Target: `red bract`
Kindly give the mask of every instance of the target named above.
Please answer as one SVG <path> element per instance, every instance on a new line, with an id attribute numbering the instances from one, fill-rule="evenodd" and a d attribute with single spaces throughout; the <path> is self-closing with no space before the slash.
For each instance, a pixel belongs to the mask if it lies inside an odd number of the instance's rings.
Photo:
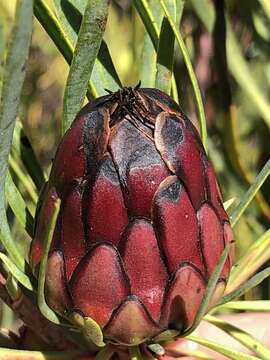
<path id="1" fill-rule="evenodd" d="M 75 311 L 95 320 L 103 330 L 105 339 L 124 344 L 137 344 L 158 334 L 167 329 L 176 329 L 181 332 L 192 324 L 201 302 L 209 278 L 226 244 L 232 241 L 232 233 L 212 167 L 207 158 L 196 129 L 171 98 L 157 89 L 123 88 L 117 92 L 100 98 L 84 107 L 62 140 L 56 155 L 49 180 L 43 193 L 37 217 L 37 224 L 31 252 L 32 263 L 36 265 L 40 262 L 44 229 L 52 212 L 52 206 L 56 198 L 61 198 L 61 206 L 47 267 L 46 294 L 47 302 L 57 312 L 65 316 Z M 232 253 L 224 265 L 215 298 L 222 295 L 232 262 Z"/>

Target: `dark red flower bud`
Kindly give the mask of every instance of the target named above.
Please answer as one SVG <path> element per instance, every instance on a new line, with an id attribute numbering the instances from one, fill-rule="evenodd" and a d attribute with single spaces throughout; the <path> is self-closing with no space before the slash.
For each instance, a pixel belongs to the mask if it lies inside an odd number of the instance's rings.
<path id="1" fill-rule="evenodd" d="M 226 244 L 232 242 L 233 237 L 227 214 L 223 208 L 221 195 L 213 171 L 194 126 L 170 97 L 156 89 L 123 88 L 117 92 L 100 98 L 84 107 L 61 141 L 53 165 L 50 177 L 43 194 L 36 220 L 36 229 L 30 257 L 34 266 L 41 261 L 42 233 L 52 211 L 52 204 L 56 196 L 62 200 L 47 267 L 46 296 L 48 304 L 57 312 L 65 316 L 75 311 L 96 321 L 102 329 L 105 339 L 128 345 L 140 343 L 168 329 L 176 329 L 181 332 L 191 326 L 201 303 L 207 283 Z M 230 254 L 223 268 L 216 297 L 221 296 L 231 267 L 234 254 Z"/>

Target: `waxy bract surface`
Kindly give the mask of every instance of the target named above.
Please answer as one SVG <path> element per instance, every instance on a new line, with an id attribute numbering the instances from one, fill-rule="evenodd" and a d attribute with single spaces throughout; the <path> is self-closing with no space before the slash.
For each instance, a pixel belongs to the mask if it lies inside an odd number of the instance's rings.
<path id="1" fill-rule="evenodd" d="M 177 329 L 181 332 L 192 325 L 201 302 L 210 276 L 226 244 L 232 242 L 233 237 L 227 214 L 223 209 L 222 200 L 213 169 L 207 158 L 196 129 L 171 98 L 157 89 L 124 88 L 115 93 L 98 99 L 83 108 L 61 141 L 54 162 L 49 180 L 41 196 L 36 218 L 36 229 L 31 251 L 32 265 L 38 265 L 42 255 L 42 240 L 45 227 L 52 212 L 53 204 L 57 198 L 61 198 L 61 208 L 47 265 L 46 298 L 49 305 L 57 312 L 65 316 L 75 311 L 95 320 L 103 330 L 105 339 L 128 345 L 140 343 L 168 329 Z M 232 251 L 225 264 L 216 290 L 215 301 L 222 295 L 234 257 Z"/>

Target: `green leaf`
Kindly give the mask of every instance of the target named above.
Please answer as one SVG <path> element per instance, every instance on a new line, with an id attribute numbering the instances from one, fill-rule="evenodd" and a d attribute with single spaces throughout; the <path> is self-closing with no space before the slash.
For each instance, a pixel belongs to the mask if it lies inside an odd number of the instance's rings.
<path id="1" fill-rule="evenodd" d="M 188 340 L 193 341 L 201 345 L 209 348 L 217 352 L 226 356 L 230 359 L 237 360 L 261 360 L 260 358 L 246 354 L 243 353 L 235 350 L 231 348 L 224 346 L 212 341 L 208 340 L 207 339 L 192 335 L 190 335 L 185 338 Z"/>
<path id="2" fill-rule="evenodd" d="M 17 121 L 15 127 L 12 145 L 12 152 L 16 154 L 16 157 L 19 157 L 27 170 L 36 187 L 39 192 L 46 180 L 46 177 L 36 157 L 33 149 L 28 139 L 23 130 L 21 122 Z"/>
<path id="3" fill-rule="evenodd" d="M 50 249 L 54 231 L 56 223 L 60 208 L 60 203 L 61 203 L 60 199 L 56 199 L 54 203 L 54 210 L 51 218 L 49 221 L 44 237 L 42 253 L 42 257 L 39 270 L 38 283 L 38 306 L 41 312 L 47 319 L 56 324 L 60 324 L 58 317 L 49 307 L 46 302 L 44 293 L 45 285 L 46 273 L 46 269 L 48 258 L 49 251 Z"/>
<path id="4" fill-rule="evenodd" d="M 204 294 L 203 300 L 200 306 L 193 323 L 191 327 L 186 330 L 183 334 L 183 336 L 186 336 L 193 332 L 194 329 L 198 326 L 205 314 L 209 306 L 212 297 L 216 288 L 217 283 L 219 279 L 224 265 L 228 256 L 230 245 L 227 245 L 223 251 L 217 264 L 208 282 L 208 284 Z"/>
<path id="5" fill-rule="evenodd" d="M 268 100 L 264 95 L 264 91 L 260 89 L 255 79 L 252 75 L 249 66 L 245 60 L 240 47 L 230 25 L 230 23 L 227 19 L 227 52 L 229 69 L 236 81 L 242 89 L 249 97 L 250 101 L 257 109 L 270 128 L 270 106 Z M 215 15 L 212 3 L 206 0 L 191 0 L 192 6 L 208 31 L 212 32 L 214 24 Z"/>
<path id="6" fill-rule="evenodd" d="M 11 177 L 9 172 L 8 172 L 5 184 L 5 191 L 7 200 L 14 214 L 20 223 L 26 231 L 31 238 L 33 236 L 34 220 L 21 194 L 14 183 Z"/>
<path id="7" fill-rule="evenodd" d="M 75 117 L 81 108 L 86 94 L 88 82 L 91 76 L 92 70 L 100 47 L 106 24 L 108 12 L 108 0 L 88 0 L 84 15 L 82 21 L 75 50 L 68 77 L 64 97 L 64 103 L 62 125 L 62 133 L 64 133 L 70 126 Z"/>
<path id="8" fill-rule="evenodd" d="M 10 169 L 14 173 L 21 184 L 24 190 L 27 194 L 33 203 L 35 205 L 36 205 L 38 198 L 37 190 L 29 175 L 25 172 L 21 165 L 20 159 L 17 156 L 16 160 L 11 152 L 9 157 L 9 161 Z"/>
<path id="9" fill-rule="evenodd" d="M 150 7 L 151 3 L 144 0 L 134 0 L 134 4 L 143 22 L 147 32 L 152 42 L 153 48 L 156 52 L 158 48 L 160 21 L 161 21 L 162 13 L 156 5 L 156 2 L 153 1 L 153 6 Z M 141 70 L 142 74 L 141 78 L 142 80 L 142 85 L 146 87 L 155 87 L 155 82 L 153 77 L 155 77 L 155 71 L 156 57 L 151 50 L 152 49 L 149 44 L 149 40 L 145 44 L 147 47 L 143 52 L 142 62 L 142 66 Z M 172 94 L 175 101 L 179 102 L 177 89 L 174 74 L 172 76 Z M 146 60 L 152 55 L 153 62 L 151 59 L 150 61 L 152 70 L 149 71 L 149 61 Z M 148 50 L 149 55 L 144 56 L 144 51 Z"/>
<path id="10" fill-rule="evenodd" d="M 238 221 L 243 213 L 249 205 L 258 191 L 260 189 L 270 173 L 270 160 L 268 160 L 266 164 L 265 164 L 263 168 L 257 176 L 253 184 L 242 198 L 238 206 L 236 207 L 231 216 L 231 225 L 234 226 Z"/>
<path id="11" fill-rule="evenodd" d="M 265 279 L 270 276 L 270 267 L 268 267 L 255 275 L 243 284 L 239 286 L 236 290 L 231 291 L 231 289 L 230 288 L 226 289 L 226 295 L 222 297 L 222 298 L 218 304 L 219 305 L 221 305 L 233 300 L 243 295 L 244 293 L 253 288 L 259 284 Z"/>
<path id="12" fill-rule="evenodd" d="M 234 203 L 236 199 L 235 197 L 232 198 L 224 202 L 223 205 L 225 210 L 228 211 L 229 209 Z"/>
<path id="13" fill-rule="evenodd" d="M 111 91 L 115 91 L 121 86 L 121 82 L 116 71 L 110 55 L 108 47 L 103 39 L 98 53 L 97 58 L 95 62 L 92 74 L 91 79 L 94 85 L 98 96 L 103 96 L 106 92 L 104 88 L 110 89 Z M 79 31 L 82 19 L 82 13 L 84 13 L 87 4 L 87 0 L 79 1 L 80 2 L 74 1 L 64 2 L 60 0 L 54 0 L 55 5 L 59 21 L 67 34 L 67 36 L 71 43 L 74 48 L 77 41 L 77 35 Z"/>
<path id="14" fill-rule="evenodd" d="M 145 31 L 140 67 L 140 78 L 142 87 L 146 87 L 155 88 L 156 66 L 157 57 L 155 48 L 149 35 L 147 31 Z M 157 30 L 159 33 L 163 14 L 162 10 L 156 6 L 156 0 L 150 0 L 148 3 L 152 14 L 155 20 L 157 26 Z M 151 65 L 149 68 L 149 63 Z"/>
<path id="15" fill-rule="evenodd" d="M 118 90 L 119 87 L 123 87 L 117 73 L 110 55 L 108 47 L 104 40 L 102 40 L 100 48 L 98 54 L 98 56 L 95 62 L 91 77 L 91 79 L 95 85 L 99 97 L 107 94 L 105 89 L 109 89 L 113 92 Z"/>
<path id="16" fill-rule="evenodd" d="M 206 315 L 204 319 L 224 331 L 239 342 L 240 343 L 260 357 L 260 359 L 265 360 L 269 360 L 270 358 L 270 350 L 269 350 L 259 341 L 251 335 L 239 328 L 222 320 L 210 315 Z"/>
<path id="17" fill-rule="evenodd" d="M 16 10 L 15 23 L 12 33 L 12 37 L 8 51 L 4 72 L 4 76 L 2 89 L 0 111 L 0 240 L 13 261 L 15 262 L 20 269 L 24 269 L 24 260 L 22 256 L 19 252 L 12 238 L 7 220 L 5 208 L 5 183 L 8 166 L 8 158 L 11 146 L 14 127 L 19 104 L 21 91 L 25 75 L 25 69 L 31 40 L 33 4 L 32 0 L 26 1 L 22 1 L 18 0 Z"/>
<path id="18" fill-rule="evenodd" d="M 34 13 L 36 17 L 48 34 L 55 44 L 58 49 L 64 57 L 68 64 L 70 64 L 72 60 L 73 54 L 74 49 L 71 43 L 67 37 L 67 35 L 55 16 L 48 6 L 45 0 L 35 0 L 34 5 Z"/>
<path id="19" fill-rule="evenodd" d="M 45 0 L 35 0 L 34 5 L 34 12 L 36 17 L 48 34 L 69 65 L 71 64 L 73 56 L 74 48 L 68 38 L 68 34 L 66 33 L 61 25 L 47 4 Z M 96 97 L 97 93 L 93 83 L 90 81 L 88 84 L 88 96 Z"/>
<path id="20" fill-rule="evenodd" d="M 270 312 L 270 300 L 256 300 L 250 301 L 246 300 L 244 301 L 233 301 L 229 302 L 217 307 L 216 309 L 218 310 L 225 309 L 237 310 L 251 312 Z"/>
<path id="21" fill-rule="evenodd" d="M 174 55 L 174 49 L 175 37 L 167 17 L 164 17 L 162 22 L 158 45 L 157 56 L 157 69 L 156 76 L 155 87 L 170 95 L 171 89 L 171 82 L 173 69 Z M 170 15 L 174 22 L 176 21 L 176 5 L 175 0 L 167 0 L 166 2 Z"/>
<path id="22" fill-rule="evenodd" d="M 147 0 L 134 0 L 133 2 L 139 14 L 150 37 L 152 41 L 154 47 L 156 51 L 158 47 L 159 37 L 159 27 L 157 23 L 156 22 L 148 2 Z"/>
<path id="23" fill-rule="evenodd" d="M 173 31 L 180 49 L 189 75 L 194 93 L 195 99 L 197 106 L 202 142 L 204 146 L 207 152 L 207 133 L 206 120 L 204 110 L 203 103 L 199 86 L 192 64 L 186 46 L 177 26 L 171 17 L 169 12 L 163 0 L 159 0 L 160 5 L 161 5 Z"/>
<path id="24" fill-rule="evenodd" d="M 230 292 L 238 288 L 242 284 L 263 265 L 267 261 L 270 259 L 270 228 L 255 242 L 252 245 L 246 252 L 242 258 L 236 263 L 232 269 L 227 287 L 227 291 Z"/>
<path id="25" fill-rule="evenodd" d="M 18 268 L 4 253 L 0 252 L 0 259 L 5 265 L 14 278 L 20 283 L 27 289 L 31 291 L 35 290 L 34 289 L 31 282 L 29 278 L 25 273 L 18 269 Z"/>
<path id="26" fill-rule="evenodd" d="M 270 4 L 268 0 L 259 0 L 260 3 L 265 12 L 269 19 L 270 19 Z"/>
<path id="27" fill-rule="evenodd" d="M 256 106 L 258 111 L 261 115 L 267 124 L 270 129 L 270 106 L 268 100 L 264 95 L 264 91 L 260 89 L 255 79 L 252 75 L 248 65 L 244 58 L 239 44 L 238 44 L 236 36 L 233 32 L 229 22 L 227 21 L 228 34 L 227 39 L 228 63 L 230 70 L 233 75 L 235 79 L 241 87 L 243 91 L 247 94 L 251 102 Z"/>

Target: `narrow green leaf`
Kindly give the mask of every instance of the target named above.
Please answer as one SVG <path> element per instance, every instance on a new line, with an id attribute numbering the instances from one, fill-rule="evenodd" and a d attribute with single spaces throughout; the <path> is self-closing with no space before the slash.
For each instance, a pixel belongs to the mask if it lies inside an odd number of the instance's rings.
<path id="1" fill-rule="evenodd" d="M 33 4 L 32 0 L 26 1 L 17 0 L 17 3 L 14 27 L 12 33 L 12 38 L 9 47 L 5 65 L 0 108 L 0 240 L 13 261 L 17 264 L 21 270 L 24 266 L 24 260 L 22 256 L 19 252 L 12 238 L 7 220 L 5 208 L 5 183 L 8 166 L 8 158 L 11 146 L 14 127 L 19 104 L 21 91 L 25 75 L 25 69 L 31 40 Z"/>
<path id="2" fill-rule="evenodd" d="M 49 221 L 44 237 L 43 246 L 42 257 L 39 270 L 38 283 L 38 306 L 41 312 L 47 319 L 56 324 L 61 324 L 57 316 L 49 307 L 46 302 L 44 293 L 45 285 L 46 273 L 46 269 L 48 258 L 50 248 L 56 223 L 60 208 L 60 203 L 61 203 L 60 199 L 56 199 L 54 203 L 54 210 L 51 218 Z"/>
<path id="3" fill-rule="evenodd" d="M 256 300 L 250 301 L 247 300 L 243 301 L 232 301 L 224 304 L 218 307 L 217 306 L 217 310 L 222 309 L 227 309 L 243 311 L 252 312 L 270 312 L 270 300 Z"/>
<path id="4" fill-rule="evenodd" d="M 117 73 L 110 55 L 108 47 L 104 40 L 103 40 L 100 47 L 97 58 L 94 65 L 91 77 L 91 80 L 95 85 L 98 96 L 102 96 L 107 94 L 106 89 L 113 91 L 117 91 L 122 85 Z"/>
<path id="5" fill-rule="evenodd" d="M 226 288 L 226 295 L 222 297 L 222 298 L 218 304 L 219 305 L 221 305 L 240 297 L 241 296 L 246 292 L 251 289 L 258 285 L 265 279 L 270 276 L 270 267 L 268 267 L 255 275 L 243 284 L 238 287 L 237 289 L 230 292 Z"/>
<path id="6" fill-rule="evenodd" d="M 265 12 L 269 19 L 270 21 L 270 4 L 268 0 L 259 0 L 260 3 Z"/>
<path id="7" fill-rule="evenodd" d="M 268 126 L 270 126 L 270 105 L 265 95 L 264 97 L 264 91 L 260 89 L 255 79 L 252 75 L 249 66 L 245 60 L 240 47 L 230 25 L 230 23 L 227 19 L 227 47 L 228 63 L 230 71 L 237 82 L 244 92 L 248 95 L 250 100 L 264 119 Z M 206 0 L 191 0 L 192 6 L 208 31 L 212 32 L 213 29 L 215 16 L 213 6 L 211 2 Z"/>
<path id="8" fill-rule="evenodd" d="M 103 39 L 98 53 L 97 58 L 95 62 L 92 74 L 91 79 L 94 85 L 98 96 L 103 96 L 106 92 L 104 88 L 110 89 L 112 91 L 116 91 L 120 86 L 121 88 L 121 83 L 111 58 L 109 50 L 105 41 Z M 54 0 L 55 5 L 57 12 L 58 18 L 68 37 L 73 47 L 75 47 L 82 19 L 82 13 L 84 13 L 87 4 L 87 0 L 79 1 L 80 2 L 74 1 L 64 2 L 60 0 Z"/>
<path id="9" fill-rule="evenodd" d="M 26 231 L 30 237 L 33 237 L 34 220 L 21 194 L 14 183 L 9 172 L 8 172 L 5 184 L 5 191 L 7 200 L 14 214 L 19 222 Z"/>
<path id="10" fill-rule="evenodd" d="M 235 197 L 232 198 L 224 202 L 223 205 L 225 210 L 228 211 L 229 209 L 234 203 L 236 199 Z"/>
<path id="11" fill-rule="evenodd" d="M 268 99 L 264 96 L 264 91 L 260 89 L 255 79 L 252 75 L 248 65 L 243 56 L 240 46 L 237 41 L 236 37 L 232 30 L 229 21 L 227 21 L 228 34 L 227 39 L 228 59 L 228 63 L 230 70 L 233 75 L 235 79 L 241 87 L 243 91 L 247 94 L 251 102 L 256 106 L 258 111 L 261 115 L 267 124 L 270 129 L 270 107 Z"/>
<path id="12" fill-rule="evenodd" d="M 175 0 L 176 4 L 176 23 L 179 27 L 180 25 L 180 24 L 182 17 L 183 12 L 185 3 L 185 0 Z"/>
<path id="13" fill-rule="evenodd" d="M 174 50 L 175 36 L 173 32 L 169 22 L 165 15 L 162 22 L 158 45 L 157 56 L 157 67 L 155 87 L 170 95 L 171 89 L 171 83 L 173 67 L 174 54 Z M 176 5 L 175 0 L 167 0 L 166 3 L 169 13 L 171 17 L 174 22 L 176 21 Z"/>
<path id="14" fill-rule="evenodd" d="M 183 335 L 184 336 L 188 335 L 193 332 L 196 327 L 198 326 L 205 314 L 209 306 L 212 296 L 213 295 L 218 281 L 229 252 L 230 246 L 231 245 L 227 245 L 223 251 L 217 264 L 208 282 L 208 284 L 204 294 L 203 300 L 197 313 L 193 323 L 191 327 L 186 330 Z"/>
<path id="15" fill-rule="evenodd" d="M 163 0 L 159 0 L 159 2 L 162 7 L 167 18 L 174 33 L 180 49 L 186 66 L 188 71 L 194 93 L 197 106 L 202 142 L 207 152 L 207 131 L 205 115 L 204 110 L 203 103 L 199 86 L 192 64 L 186 46 L 182 37 L 175 23 L 171 17 L 169 12 Z"/>
<path id="16" fill-rule="evenodd" d="M 152 42 L 155 49 L 156 51 L 158 47 L 159 35 L 159 29 L 158 25 L 155 20 L 152 12 L 148 2 L 147 0 L 133 0 L 133 2 L 140 16 L 149 35 L 152 41 Z"/>
<path id="17" fill-rule="evenodd" d="M 243 213 L 249 205 L 258 191 L 260 189 L 270 173 L 270 160 L 268 160 L 266 164 L 265 164 L 263 168 L 257 176 L 253 184 L 242 198 L 238 206 L 236 207 L 231 216 L 231 225 L 234 226 L 238 221 Z"/>
<path id="18" fill-rule="evenodd" d="M 19 299 L 22 293 L 21 289 L 18 284 L 17 280 L 12 276 L 11 272 L 8 272 L 8 275 L 6 280 L 5 287 L 9 295 L 14 302 L 15 299 L 15 301 Z"/>
<path id="19" fill-rule="evenodd" d="M 150 67 L 149 68 L 149 64 L 156 64 L 156 53 L 151 40 L 148 34 L 149 33 L 145 33 L 144 39 L 143 46 L 140 69 L 140 74 L 141 86 L 145 88 L 146 87 L 154 88 L 155 86 L 155 82 L 156 68 L 154 65 Z"/>
<path id="20" fill-rule="evenodd" d="M 69 39 L 67 34 L 47 4 L 45 0 L 35 0 L 34 5 L 34 12 L 36 17 L 51 38 L 60 52 L 63 56 L 69 65 L 71 64 L 73 56 L 74 48 L 71 43 Z M 90 81 L 88 84 L 88 97 L 92 96 L 96 98 L 97 94 L 94 84 Z"/>
<path id="21" fill-rule="evenodd" d="M 140 78 L 142 87 L 148 87 L 153 88 L 155 87 L 156 67 L 157 56 L 155 48 L 149 35 L 147 31 L 145 31 L 143 46 L 141 61 L 140 70 Z M 160 7 L 156 6 L 156 0 L 150 0 L 148 3 L 156 23 L 158 33 L 159 33 L 163 15 L 163 11 Z M 149 68 L 149 63 L 151 65 Z"/>
<path id="22" fill-rule="evenodd" d="M 74 50 L 71 43 L 68 39 L 66 34 L 57 19 L 53 13 L 50 9 L 45 0 L 34 0 L 34 13 L 36 17 L 48 34 L 55 44 L 58 49 L 64 57 L 68 64 L 71 64 L 72 59 Z"/>
<path id="23" fill-rule="evenodd" d="M 84 15 L 82 21 L 75 50 L 68 77 L 64 97 L 64 103 L 62 125 L 62 132 L 64 133 L 70 126 L 81 107 L 87 90 L 87 85 L 90 78 L 95 61 L 100 47 L 106 24 L 108 12 L 108 0 L 88 0 Z"/>
<path id="24" fill-rule="evenodd" d="M 22 168 L 20 161 L 21 160 L 17 158 L 15 161 L 12 152 L 9 157 L 9 160 L 10 170 L 12 170 L 21 184 L 23 188 L 33 203 L 34 204 L 36 204 L 38 199 L 37 189 L 35 187 L 29 175 Z"/>
<path id="25" fill-rule="evenodd" d="M 210 315 L 206 315 L 204 319 L 224 331 L 239 342 L 240 343 L 260 357 L 260 359 L 265 360 L 269 360 L 270 358 L 270 350 L 269 350 L 259 341 L 251 335 L 239 328 L 222 320 Z"/>
<path id="26" fill-rule="evenodd" d="M 33 291 L 34 290 L 31 282 L 29 278 L 25 273 L 18 269 L 18 268 L 4 253 L 0 252 L 0 259 L 5 265 L 14 278 L 26 288 L 31 291 Z"/>
<path id="27" fill-rule="evenodd" d="M 12 145 L 12 152 L 16 154 L 21 160 L 27 171 L 34 183 L 38 191 L 40 191 L 42 187 L 46 180 L 46 177 L 36 157 L 33 149 L 28 139 L 23 130 L 21 122 L 17 121 L 15 127 Z"/>
<path id="28" fill-rule="evenodd" d="M 178 90 L 175 77 L 173 73 L 172 78 L 172 84 L 171 95 L 175 102 L 179 104 L 179 97 Z"/>
<path id="29" fill-rule="evenodd" d="M 134 0 L 134 4 L 143 22 L 149 36 L 152 42 L 153 47 L 156 52 L 158 48 L 159 36 L 159 29 L 160 27 L 159 22 L 161 21 L 160 16 L 161 18 L 162 13 L 157 9 L 156 2 L 153 2 L 153 10 L 150 6 L 150 3 L 145 0 Z M 149 84 L 147 78 L 151 81 L 153 76 L 155 76 L 155 72 L 153 70 L 149 72 L 149 77 L 146 74 L 146 80 L 144 77 L 148 70 L 149 71 L 149 65 L 148 67 L 149 62 L 143 56 L 143 63 L 146 65 L 142 68 L 143 74 L 142 72 L 143 83 L 142 81 L 143 86 L 149 87 L 154 86 Z M 176 102 L 179 102 L 176 84 L 174 74 L 172 76 L 172 89 L 173 97 Z M 154 58 L 154 62 L 150 62 L 154 65 L 156 62 L 156 55 Z"/>
<path id="30" fill-rule="evenodd" d="M 208 340 L 207 339 L 192 335 L 190 335 L 185 338 L 191 341 L 193 341 L 201 345 L 209 348 L 217 352 L 226 356 L 230 359 L 237 360 L 261 360 L 260 358 L 240 352 L 228 347 L 224 346 L 212 341 Z"/>
<path id="31" fill-rule="evenodd" d="M 235 264 L 231 272 L 228 285 L 227 286 L 227 291 L 230 292 L 236 289 L 242 284 L 263 265 L 267 261 L 270 259 L 270 228 L 256 241 L 252 245 L 246 252 L 242 258 Z"/>

